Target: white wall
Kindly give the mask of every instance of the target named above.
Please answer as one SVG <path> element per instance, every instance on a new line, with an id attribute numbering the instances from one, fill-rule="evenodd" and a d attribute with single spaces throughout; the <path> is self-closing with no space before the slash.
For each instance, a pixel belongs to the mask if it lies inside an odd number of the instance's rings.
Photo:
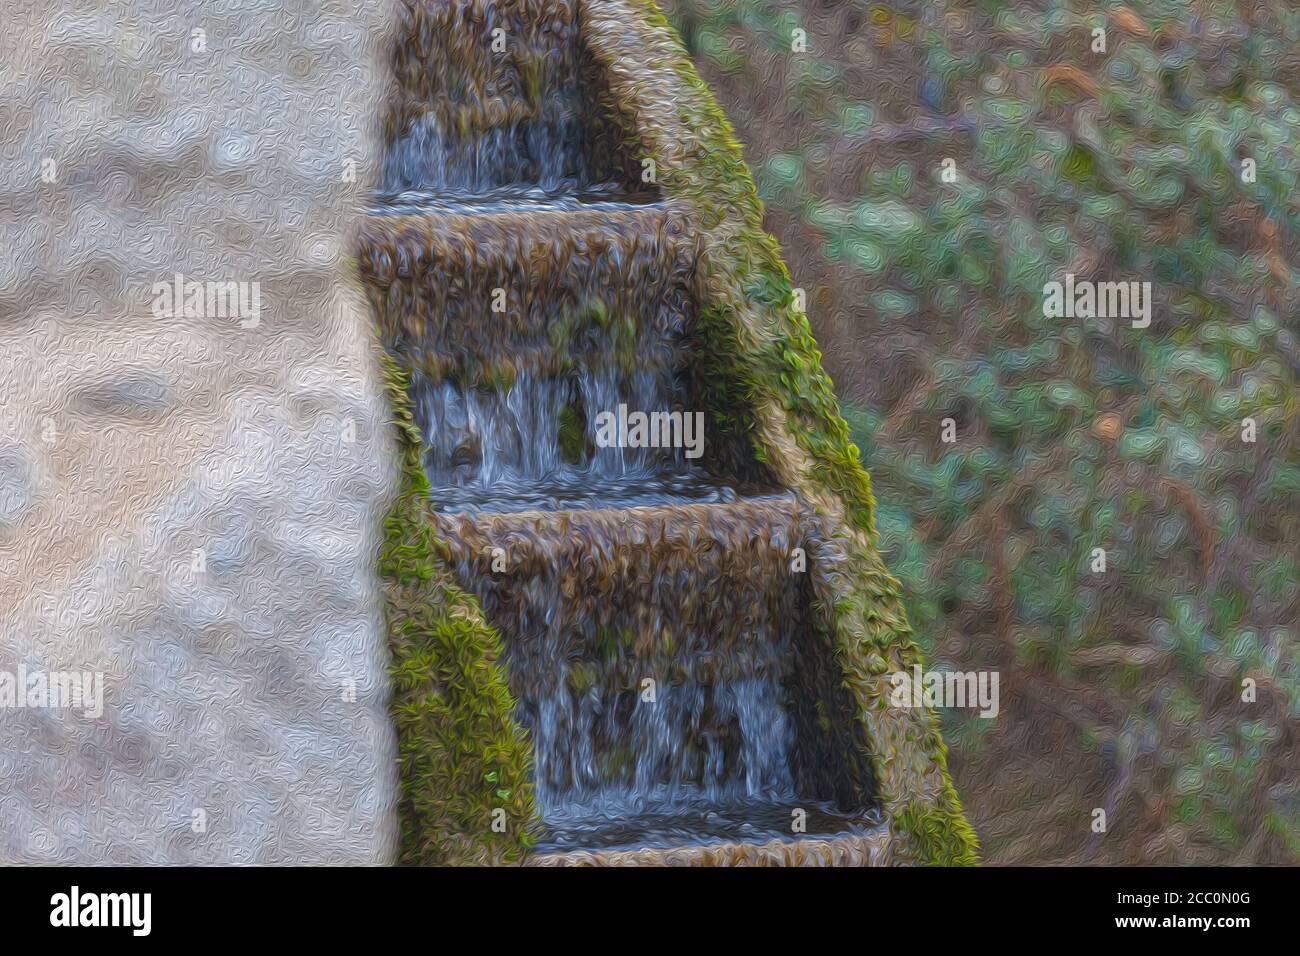
<path id="1" fill-rule="evenodd" d="M 90 670 L 104 673 L 106 706 L 97 720 L 75 710 L 0 708 L 0 862 L 388 862 L 394 853 L 396 781 L 375 558 L 392 475 L 368 311 L 347 270 L 356 211 L 378 150 L 374 117 L 382 97 L 376 56 L 392 5 L 321 0 L 134 0 L 111 3 L 35 0 L 7 10 L 0 46 L 0 671 Z M 179 272 L 192 279 L 259 282 L 262 309 L 257 329 L 230 318 L 157 318 L 151 286 Z M 54 182 L 41 182 L 44 159 L 54 159 Z M 357 161 L 357 183 L 344 181 L 347 159 Z M 206 813 L 206 832 L 194 832 L 195 810 Z M 206 53 L 193 49 L 196 29 L 205 31 Z"/>

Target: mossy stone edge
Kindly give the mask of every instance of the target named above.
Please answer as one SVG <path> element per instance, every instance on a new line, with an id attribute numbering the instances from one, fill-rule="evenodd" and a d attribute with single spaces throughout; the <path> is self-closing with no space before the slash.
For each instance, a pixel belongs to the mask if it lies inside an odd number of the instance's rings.
<path id="1" fill-rule="evenodd" d="M 802 499 L 822 529 L 808 544 L 816 608 L 859 711 L 875 792 L 895 835 L 897 858 L 926 864 L 967 865 L 977 862 L 977 843 L 946 770 L 946 752 L 932 712 L 889 707 L 890 675 L 920 662 L 897 582 L 886 569 L 875 546 L 872 493 L 805 316 L 798 308 L 778 246 L 762 227 L 762 206 L 733 130 L 688 58 L 677 35 L 652 0 L 605 0 L 587 6 L 582 39 L 606 69 L 617 108 L 644 156 L 654 160 L 660 188 L 683 208 L 702 242 L 694 292 L 707 352 L 710 411 L 716 427 L 746 434 L 756 456 Z M 428 511 L 428 483 L 420 463 L 420 436 L 411 415 L 407 373 L 386 353 L 382 367 L 397 434 L 401 485 L 387 520 L 381 563 L 394 684 L 391 710 L 398 735 L 402 864 L 520 863 L 535 840 L 537 815 L 529 775 L 532 755 L 500 662 L 502 640 L 473 597 L 457 586 Z"/>
<path id="2" fill-rule="evenodd" d="M 860 713 L 877 797 L 898 839 L 898 856 L 921 864 L 966 865 L 977 863 L 977 843 L 946 769 L 946 750 L 932 712 L 889 707 L 890 675 L 921 662 L 896 581 L 886 569 L 875 545 L 871 483 L 852 441 L 806 317 L 799 308 L 776 241 L 763 229 L 763 208 L 732 127 L 696 71 L 673 28 L 653 0 L 604 0 L 586 5 L 583 34 L 588 48 L 607 71 L 611 94 L 645 157 L 653 159 L 659 188 L 682 208 L 701 241 L 694 295 L 709 363 L 707 392 L 717 426 L 746 433 L 757 457 L 821 519 L 822 540 L 810 541 L 810 569 L 822 624 L 832 634 L 836 655 Z"/>

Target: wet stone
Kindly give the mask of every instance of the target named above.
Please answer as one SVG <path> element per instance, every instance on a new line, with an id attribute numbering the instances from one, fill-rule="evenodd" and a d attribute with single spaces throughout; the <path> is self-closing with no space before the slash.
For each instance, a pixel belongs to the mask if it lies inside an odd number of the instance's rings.
<path id="1" fill-rule="evenodd" d="M 701 354 L 693 292 L 699 247 L 679 209 L 645 185 L 606 103 L 603 76 L 581 42 L 579 3 L 403 0 L 404 35 L 392 60 L 399 93 L 389 104 L 383 184 L 362 231 L 357 263 L 387 348 L 408 368 L 433 521 L 456 576 L 500 633 L 509 686 L 534 749 L 534 785 L 544 827 L 538 862 L 882 862 L 881 823 L 842 772 L 845 736 L 828 727 L 849 724 L 827 645 L 817 640 L 808 576 L 792 570 L 791 554 L 805 541 L 807 514 L 796 496 L 774 487 L 745 440 L 714 441 L 705 412 L 707 355 Z M 677 442 L 611 442 L 597 423 L 629 412 L 692 415 L 705 422 L 702 449 Z M 492 54 L 492 29 L 510 36 L 511 56 Z"/>

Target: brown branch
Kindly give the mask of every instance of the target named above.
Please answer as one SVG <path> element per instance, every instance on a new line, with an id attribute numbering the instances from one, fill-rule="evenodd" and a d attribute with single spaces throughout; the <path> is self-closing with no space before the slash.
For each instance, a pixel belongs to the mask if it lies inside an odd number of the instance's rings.
<path id="1" fill-rule="evenodd" d="M 1211 576 L 1215 556 L 1217 536 L 1205 513 L 1204 509 L 1193 491 L 1173 477 L 1165 476 L 1160 479 L 1160 486 L 1177 501 L 1186 514 L 1199 543 L 1203 581 L 1208 584 Z"/>

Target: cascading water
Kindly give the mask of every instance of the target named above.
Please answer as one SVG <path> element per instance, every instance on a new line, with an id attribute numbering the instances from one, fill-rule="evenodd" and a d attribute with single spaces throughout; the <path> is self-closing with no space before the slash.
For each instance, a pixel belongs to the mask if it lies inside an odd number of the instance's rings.
<path id="1" fill-rule="evenodd" d="M 406 18 L 393 66 L 400 93 L 389 103 L 389 144 L 384 165 L 383 190 L 389 196 L 412 192 L 441 195 L 483 196 L 502 189 L 574 194 L 605 187 L 627 175 L 625 156 L 618 151 L 618 130 L 606 120 L 599 101 L 600 85 L 583 81 L 593 73 L 576 41 L 579 4 L 574 0 L 521 0 L 500 4 L 466 0 L 442 2 L 408 2 L 401 7 Z"/>
<path id="2" fill-rule="evenodd" d="M 367 227 L 365 269 L 385 287 L 379 306 L 386 336 L 414 359 L 416 420 L 427 437 L 424 462 L 439 505 L 492 507 L 631 496 L 637 491 L 717 496 L 726 492 L 708 487 L 681 447 L 625 447 L 601 441 L 598 415 L 624 408 L 691 414 L 688 281 L 692 260 L 681 220 L 658 203 L 601 203 L 566 209 L 551 202 L 527 204 L 516 198 L 512 206 L 429 205 L 421 211 L 375 217 Z"/>
<path id="3" fill-rule="evenodd" d="M 647 812 L 696 814 L 745 801 L 794 802 L 796 769 L 790 761 L 796 726 L 786 709 L 788 685 L 793 676 L 792 633 L 800 612 L 797 589 L 785 567 L 794 529 L 789 498 L 774 496 L 723 508 L 704 504 L 493 515 L 458 514 L 441 519 L 446 536 L 457 543 L 457 571 L 474 589 L 489 616 L 510 636 L 505 653 L 524 721 L 536 742 L 536 789 L 548 823 L 569 830 L 597 822 L 612 837 L 626 832 L 629 820 Z M 491 573 L 493 547 L 508 555 L 512 574 Z"/>
<path id="4" fill-rule="evenodd" d="M 633 165 L 603 104 L 600 77 L 579 42 L 580 6 L 573 2 L 406 1 L 406 35 L 394 59 L 400 92 L 390 109 L 384 195 L 363 233 L 361 264 L 386 341 L 413 371 L 413 396 L 440 535 L 450 544 L 454 569 L 502 635 L 510 685 L 535 748 L 535 786 L 547 831 L 542 849 L 603 851 L 725 842 L 758 843 L 792 839 L 792 813 L 807 813 L 807 834 L 861 833 L 873 823 L 842 773 L 848 703 L 808 617 L 804 576 L 790 571 L 791 554 L 807 532 L 795 496 L 725 473 L 737 451 L 706 442 L 701 459 L 683 447 L 623 447 L 603 441 L 598 421 L 622 407 L 681 423 L 701 408 L 690 287 L 696 251 L 683 216 L 656 196 L 633 189 Z"/>

